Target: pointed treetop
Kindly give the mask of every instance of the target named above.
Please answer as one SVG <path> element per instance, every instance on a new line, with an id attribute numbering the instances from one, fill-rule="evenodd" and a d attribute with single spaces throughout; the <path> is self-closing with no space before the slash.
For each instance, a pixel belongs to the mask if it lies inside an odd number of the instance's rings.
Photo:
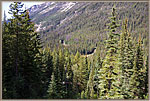
<path id="1" fill-rule="evenodd" d="M 27 18 L 29 18 L 29 10 L 28 9 L 26 10 L 27 14 Z"/>
<path id="2" fill-rule="evenodd" d="M 127 28 L 128 19 L 126 18 L 125 18 L 125 23 Z"/>
<path id="3" fill-rule="evenodd" d="M 113 10 L 117 9 L 116 8 L 116 4 L 113 5 Z"/>
<path id="4" fill-rule="evenodd" d="M 141 35 L 140 33 L 138 41 L 138 44 L 141 48 Z"/>
<path id="5" fill-rule="evenodd" d="M 139 36 L 139 42 L 141 42 L 141 33 Z"/>
<path id="6" fill-rule="evenodd" d="M 112 9 L 112 16 L 115 16 L 115 12 L 116 8 L 115 3 Z"/>
<path id="7" fill-rule="evenodd" d="M 132 36 L 131 35 L 130 30 L 128 33 L 128 37 Z"/>

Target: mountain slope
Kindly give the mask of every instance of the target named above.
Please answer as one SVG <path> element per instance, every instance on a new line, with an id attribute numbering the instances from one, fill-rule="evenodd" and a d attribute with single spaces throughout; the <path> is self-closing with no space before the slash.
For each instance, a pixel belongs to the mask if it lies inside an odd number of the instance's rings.
<path id="1" fill-rule="evenodd" d="M 118 16 L 119 24 L 122 25 L 122 22 L 125 17 L 128 19 L 128 26 L 133 34 L 132 35 L 137 38 L 139 33 L 142 33 L 143 38 L 147 38 L 148 34 L 148 3 L 144 2 L 91 2 L 47 2 L 40 5 L 37 5 L 33 6 L 29 9 L 32 20 L 36 25 L 38 30 L 41 34 L 42 39 L 45 44 L 52 48 L 55 46 L 53 45 L 58 45 L 60 39 L 65 40 L 66 43 L 70 45 L 70 49 L 74 52 L 78 50 L 82 53 L 86 53 L 89 51 L 98 44 L 99 46 L 101 41 L 102 45 L 104 40 L 108 37 L 105 30 L 107 28 L 106 25 L 109 21 L 108 17 L 111 15 L 110 12 L 115 3 Z M 147 40 L 145 44 L 148 44 L 148 39 L 144 39 Z M 118 30 L 119 33 L 121 33 L 121 30 Z M 118 29 L 121 29 L 121 25 L 120 28 Z"/>

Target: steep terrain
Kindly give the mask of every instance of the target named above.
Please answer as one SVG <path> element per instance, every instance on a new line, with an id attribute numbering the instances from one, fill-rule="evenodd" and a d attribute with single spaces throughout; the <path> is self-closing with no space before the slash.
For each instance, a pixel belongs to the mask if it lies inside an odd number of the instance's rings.
<path id="1" fill-rule="evenodd" d="M 148 45 L 148 39 L 146 39 L 146 36 L 148 36 L 148 3 L 144 2 L 116 2 L 118 3 L 112 2 L 46 2 L 44 3 L 39 5 L 35 5 L 33 6 L 29 9 L 32 21 L 36 24 L 37 30 L 37 31 L 41 33 L 41 36 L 45 46 L 47 45 L 48 46 L 52 48 L 56 45 L 58 46 L 59 44 L 59 40 L 65 40 L 66 43 L 70 45 L 69 49 L 73 51 L 71 52 L 76 52 L 78 49 L 81 53 L 85 54 L 96 46 L 96 42 L 100 47 L 100 44 L 104 45 L 104 40 L 108 37 L 106 33 L 107 25 L 108 21 L 109 22 L 108 18 L 111 14 L 110 15 L 111 10 L 115 3 L 117 13 L 118 23 L 120 25 L 119 29 L 121 29 L 122 22 L 126 17 L 128 20 L 128 27 L 133 34 L 132 34 L 135 38 L 138 37 L 138 33 L 142 33 L 142 37 L 145 38 L 145 45 Z M 119 34 L 120 33 L 122 32 L 118 30 Z"/>

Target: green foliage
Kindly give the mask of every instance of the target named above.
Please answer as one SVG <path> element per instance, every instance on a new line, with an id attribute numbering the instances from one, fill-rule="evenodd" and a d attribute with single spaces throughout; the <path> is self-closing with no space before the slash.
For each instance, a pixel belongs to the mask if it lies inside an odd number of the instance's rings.
<path id="1" fill-rule="evenodd" d="M 148 94 L 148 61 L 147 42 L 146 31 L 142 35 L 142 39 L 140 35 L 138 43 L 137 42 L 134 31 L 138 26 L 137 22 L 132 24 L 131 18 L 128 22 L 126 18 L 122 26 L 122 33 L 118 34 L 121 32 L 117 23 L 117 17 L 122 18 L 122 16 L 132 18 L 132 14 L 128 13 L 125 15 L 120 11 L 121 15 L 116 14 L 116 11 L 114 7 L 112 9 L 112 17 L 110 17 L 110 21 L 106 20 L 107 16 L 108 10 L 105 6 L 113 6 L 114 3 L 87 3 L 86 6 L 84 2 L 82 7 L 78 7 L 77 11 L 82 12 L 79 16 L 71 19 L 75 20 L 70 24 L 64 28 L 65 32 L 60 28 L 60 32 L 61 31 L 67 35 L 69 33 L 73 36 L 65 42 L 65 45 L 54 43 L 58 41 L 57 38 L 60 35 L 54 31 L 55 34 L 49 34 L 50 39 L 46 41 L 42 44 L 40 34 L 35 32 L 34 25 L 31 21 L 28 10 L 23 11 L 20 9 L 24 6 L 20 2 L 16 2 L 10 5 L 10 13 L 12 14 L 12 18 L 7 23 L 4 19 L 2 30 L 3 34 L 2 39 L 2 49 L 3 47 L 2 56 L 3 54 L 2 61 L 3 70 L 2 77 L 2 86 L 3 99 L 40 99 L 44 98 L 49 99 L 147 99 L 149 95 Z M 65 19 L 65 13 L 59 18 L 57 14 L 50 16 L 45 20 L 51 19 L 51 21 L 57 25 L 61 19 Z M 106 22 L 110 22 L 108 25 L 108 34 L 106 34 L 104 30 Z M 138 3 L 132 6 L 137 9 L 141 12 L 141 10 Z M 115 3 L 117 8 L 121 6 L 126 4 L 119 3 Z M 102 6 L 103 12 L 100 12 L 99 7 Z M 139 27 L 136 31 L 142 32 Z M 64 39 L 63 33 L 60 38 Z M 76 42 L 72 40 L 75 38 L 77 38 Z M 73 13 L 72 9 L 68 11 Z M 127 30 L 130 26 L 130 32 Z M 45 45 L 47 41 L 51 42 Z M 92 15 L 94 11 L 96 15 Z M 39 18 L 38 22 L 42 20 Z M 98 34 L 103 32 L 105 34 Z M 103 17 L 100 16 L 105 16 L 105 20 Z M 40 15 L 36 16 L 40 18 Z M 51 31 L 56 28 L 52 28 Z M 140 15 L 138 20 L 141 18 Z M 103 21 L 100 25 L 99 23 Z M 41 35 L 45 34 L 43 32 Z M 101 18 L 101 21 L 98 20 Z"/>
<path id="2" fill-rule="evenodd" d="M 4 96 L 4 98 L 41 98 L 42 96 L 42 90 L 41 73 L 42 73 L 40 69 L 41 65 L 41 58 L 39 49 L 41 48 L 40 43 L 39 35 L 38 34 L 34 32 L 34 25 L 30 20 L 28 11 L 22 11 L 23 4 L 20 3 L 22 2 L 14 2 L 14 3 L 10 5 L 10 13 L 13 17 L 9 20 L 10 22 L 6 24 L 6 25 L 4 29 L 3 43 L 4 41 L 3 48 L 3 71 L 4 69 L 3 76 L 5 77 L 3 80 L 5 86 L 3 86 L 5 90 L 3 90 Z M 11 79 L 10 84 L 7 84 L 7 83 L 9 79 Z M 10 59 L 6 59 L 4 58 L 9 58 L 10 56 Z M 9 44 L 11 45 L 6 45 Z"/>
<path id="3" fill-rule="evenodd" d="M 53 99 L 57 98 L 58 94 L 57 96 L 57 91 L 55 78 L 54 73 L 53 73 L 51 77 L 51 82 L 49 84 L 47 94 L 48 92 L 47 97 L 49 99 Z"/>
<path id="4" fill-rule="evenodd" d="M 95 67 L 93 66 L 93 62 L 90 68 L 90 72 L 89 79 L 87 83 L 87 87 L 85 92 L 86 94 L 86 98 L 89 99 L 93 99 L 94 97 L 94 92 L 95 94 L 94 87 L 94 79 L 95 71 Z"/>
<path id="5" fill-rule="evenodd" d="M 143 57 L 143 52 L 142 45 L 141 36 L 139 36 L 138 44 L 136 46 L 135 56 L 134 61 L 134 65 L 133 69 L 134 71 L 132 76 L 131 79 L 132 83 L 131 81 L 132 91 L 131 89 L 132 93 L 132 97 L 135 99 L 144 99 L 144 95 L 148 94 L 144 91 L 148 88 L 145 88 L 145 84 L 147 81 L 147 80 L 145 81 L 146 77 L 145 77 L 147 69 L 146 71 L 146 67 L 145 69 L 144 66 L 143 62 L 144 64 L 143 60 L 144 62 Z"/>
<path id="6" fill-rule="evenodd" d="M 137 38 L 138 36 L 138 32 L 143 33 L 143 37 L 148 48 L 148 37 L 147 39 L 148 33 L 148 16 L 145 15 L 148 15 L 148 3 L 146 2 L 139 2 L 141 3 L 133 2 L 127 2 L 129 3 L 123 2 L 94 2 L 90 3 L 86 2 L 82 2 L 81 4 L 80 2 L 75 4 L 73 8 L 65 12 L 56 11 L 58 10 L 51 11 L 43 14 L 39 13 L 43 10 L 47 9 L 48 7 L 39 9 L 37 12 L 32 12 L 31 15 L 33 19 L 33 22 L 37 24 L 42 23 L 42 28 L 46 28 L 45 30 L 41 30 L 41 36 L 45 46 L 48 44 L 51 49 L 53 49 L 55 45 L 58 45 L 59 40 L 62 39 L 70 46 L 66 47 L 70 49 L 73 54 L 75 54 L 77 50 L 82 54 L 87 54 L 87 53 L 92 51 L 92 48 L 94 48 L 96 44 L 96 43 L 103 42 L 107 36 L 105 29 L 106 25 L 109 21 L 109 19 L 107 19 L 109 16 L 110 11 L 114 4 L 116 4 L 116 8 L 120 10 L 117 11 L 120 12 L 116 15 L 120 20 L 122 20 L 127 17 L 129 21 L 128 22 L 133 37 Z M 58 4 L 63 4 L 59 2 L 50 6 L 53 7 L 57 5 Z M 120 30 L 117 31 L 121 32 L 121 27 L 119 27 Z M 102 46 L 105 47 L 104 43 Z"/>
<path id="7" fill-rule="evenodd" d="M 118 52 L 117 54 L 118 48 L 118 44 L 117 42 L 119 38 L 119 34 L 117 32 L 116 34 L 116 29 L 118 26 L 116 23 L 116 17 L 115 8 L 112 8 L 112 17 L 110 18 L 111 20 L 111 24 L 110 22 L 108 29 L 109 27 L 109 39 L 107 40 L 106 47 L 107 50 L 105 58 L 103 62 L 102 67 L 99 71 L 99 85 L 100 93 L 99 98 L 102 99 L 118 99 L 122 98 L 122 95 L 120 93 L 120 80 L 121 76 L 120 78 L 121 71 L 120 67 L 117 65 L 120 64 L 117 58 L 118 58 Z"/>
<path id="8" fill-rule="evenodd" d="M 85 59 L 84 57 L 80 59 L 79 66 L 79 79 L 80 77 L 79 81 L 81 85 L 80 84 L 80 88 L 81 92 L 83 90 L 85 90 L 87 84 L 88 76 L 88 67 L 87 56 Z"/>
<path id="9" fill-rule="evenodd" d="M 119 57 L 121 64 L 120 64 L 122 72 L 122 81 L 121 79 L 122 85 L 122 93 L 124 98 L 127 99 L 131 98 L 131 89 L 132 89 L 130 85 L 131 80 L 130 79 L 133 72 L 133 63 L 134 59 L 133 48 L 132 38 L 133 39 L 127 29 L 127 20 L 126 18 L 124 23 L 123 21 L 123 26 L 122 33 L 120 37 L 120 44 L 119 42 L 120 48 L 120 55 Z"/>

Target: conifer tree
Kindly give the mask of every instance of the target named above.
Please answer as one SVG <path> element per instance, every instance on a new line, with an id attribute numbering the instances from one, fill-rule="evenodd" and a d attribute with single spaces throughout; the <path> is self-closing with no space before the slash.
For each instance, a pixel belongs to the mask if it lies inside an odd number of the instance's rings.
<path id="1" fill-rule="evenodd" d="M 139 38 L 138 43 L 136 47 L 136 51 L 134 60 L 133 75 L 131 77 L 131 84 L 132 90 L 130 91 L 132 91 L 131 95 L 132 93 L 132 98 L 137 99 L 142 99 L 144 98 L 144 94 L 143 92 L 145 87 L 143 86 L 145 86 L 145 82 L 144 77 L 145 79 L 144 74 L 145 76 L 145 71 L 143 71 L 144 69 L 143 55 L 143 51 L 142 46 L 141 36 L 139 36 Z"/>
<path id="2" fill-rule="evenodd" d="M 43 67 L 42 72 L 43 72 L 42 75 L 42 81 L 45 82 L 41 85 L 43 85 L 44 92 L 43 96 L 44 94 L 45 96 L 48 89 L 49 82 L 51 81 L 50 77 L 51 77 L 53 70 L 53 61 L 52 63 L 53 58 L 51 54 L 51 52 L 49 48 L 47 46 L 43 51 L 42 56 L 43 54 L 42 59 L 43 66 L 42 69 Z"/>
<path id="3" fill-rule="evenodd" d="M 143 74 L 141 78 L 142 78 L 143 81 L 141 85 L 144 87 L 142 87 L 142 91 L 141 95 L 144 95 L 140 98 L 145 99 L 147 97 L 148 99 L 148 55 L 147 54 L 143 57 L 145 57 L 144 60 L 144 66 L 142 70 L 141 69 L 142 74 Z"/>
<path id="4" fill-rule="evenodd" d="M 56 83 L 54 73 L 52 73 L 51 78 L 51 80 L 48 87 L 47 94 L 47 98 L 49 99 L 53 99 L 57 98 L 58 94 L 57 95 L 57 90 L 56 86 L 57 88 Z"/>
<path id="5" fill-rule="evenodd" d="M 66 79 L 65 66 L 64 68 L 65 64 L 65 60 L 64 53 L 60 48 L 58 55 L 59 55 L 59 64 L 60 78 L 60 85 L 61 83 L 60 93 L 62 98 L 66 98 L 67 91 L 66 90 L 66 82 L 65 84 Z"/>
<path id="6" fill-rule="evenodd" d="M 72 65 L 70 55 L 68 50 L 67 49 L 65 56 L 65 75 L 66 73 L 65 77 L 66 75 L 65 80 L 66 89 L 67 91 L 66 90 L 67 95 L 66 93 L 66 98 L 72 98 L 73 90 L 73 76 Z"/>
<path id="7" fill-rule="evenodd" d="M 56 82 L 56 86 L 57 90 L 56 88 L 57 94 L 58 96 L 56 97 L 60 98 L 61 96 L 61 92 L 60 94 L 62 82 L 61 81 L 61 76 L 59 66 L 59 59 L 58 52 L 54 51 L 54 53 L 53 57 L 55 57 L 53 61 L 53 67 L 54 65 L 53 70 Z"/>
<path id="8" fill-rule="evenodd" d="M 119 54 L 120 52 L 119 56 L 120 54 L 119 58 L 121 63 L 120 65 L 122 72 L 122 76 L 121 83 L 122 81 L 122 86 L 121 91 L 122 89 L 122 95 L 123 95 L 125 99 L 131 98 L 131 91 L 129 91 L 133 88 L 130 87 L 130 79 L 132 74 L 133 64 L 134 57 L 133 52 L 132 38 L 130 33 L 128 32 L 127 27 L 127 19 L 126 18 L 124 24 L 123 22 L 123 27 L 122 31 L 123 30 L 121 35 L 120 38 L 120 44 L 119 42 L 120 47 Z"/>
<path id="9" fill-rule="evenodd" d="M 94 81 L 95 69 L 95 65 L 94 67 L 92 62 L 90 73 L 89 78 L 89 80 L 87 82 L 87 87 L 85 92 L 87 100 L 88 99 L 93 99 L 94 97 L 94 92 L 95 94 L 94 87 Z"/>
<path id="10" fill-rule="evenodd" d="M 83 91 L 81 90 L 85 90 L 87 84 L 88 78 L 88 69 L 87 56 L 85 59 L 84 57 L 80 59 L 80 62 L 79 67 L 80 65 L 79 71 L 80 75 L 79 76 L 79 81 L 81 84 L 80 88 L 82 88 L 79 90 Z"/>
<path id="11" fill-rule="evenodd" d="M 10 4 L 10 12 L 13 12 L 10 14 L 13 14 L 14 18 L 15 19 L 9 19 L 10 22 L 8 24 L 4 23 L 3 42 L 4 42 L 3 44 L 3 75 L 5 78 L 4 83 L 6 83 L 5 90 L 4 94 L 6 94 L 5 98 L 19 98 L 21 94 L 19 94 L 18 86 L 17 88 L 17 83 L 19 83 L 21 88 L 23 87 L 21 87 L 23 83 L 23 79 L 20 75 L 20 73 L 18 76 L 18 66 L 20 65 L 18 59 L 19 61 L 18 56 L 20 56 L 18 52 L 20 47 L 19 43 L 19 39 L 20 39 L 18 36 L 19 32 L 20 34 L 22 33 L 18 31 L 21 30 L 21 26 L 19 26 L 19 21 L 21 21 L 22 20 L 20 14 L 21 12 L 20 7 L 21 9 L 23 5 L 20 3 Z M 7 80 L 8 80 L 7 76 L 9 76 L 9 79 L 13 80 L 11 81 L 13 82 L 9 81 L 11 84 L 12 85 L 7 85 L 9 84 Z M 10 56 L 10 59 L 6 59 L 4 58 L 9 58 Z M 6 46 L 4 46 L 5 43 Z M 9 74 L 11 73 L 12 75 Z M 9 39 L 6 39 L 7 38 Z M 12 43 L 9 43 L 10 42 Z M 10 46 L 11 45 L 13 46 Z M 6 70 L 8 71 L 5 71 Z M 9 93 L 10 92 L 12 93 Z"/>
<path id="12" fill-rule="evenodd" d="M 118 99 L 122 98 L 120 91 L 120 79 L 119 81 L 121 74 L 121 70 L 119 66 L 117 65 L 120 64 L 118 60 L 117 61 L 118 53 L 118 43 L 117 43 L 119 39 L 119 35 L 116 31 L 116 29 L 118 26 L 116 23 L 116 17 L 115 8 L 113 8 L 112 11 L 111 23 L 109 25 L 110 32 L 109 33 L 109 38 L 106 43 L 106 50 L 107 48 L 106 56 L 103 62 L 102 68 L 99 71 L 99 81 L 100 79 L 99 83 L 99 87 L 100 91 L 99 98 L 102 99 Z"/>
<path id="13" fill-rule="evenodd" d="M 97 55 L 96 60 L 94 64 L 95 64 L 94 67 L 95 65 L 95 69 L 94 73 L 95 71 L 94 76 L 94 89 L 96 93 L 97 98 L 99 95 L 99 89 L 98 84 L 99 86 L 99 81 L 98 77 L 99 75 L 98 70 L 99 72 L 102 67 L 102 59 L 101 58 L 100 53 L 101 52 L 97 51 Z"/>
<path id="14" fill-rule="evenodd" d="M 64 98 L 66 97 L 66 91 L 65 78 L 66 74 L 65 76 L 64 61 L 65 63 L 64 58 L 62 51 L 62 50 L 57 51 L 55 50 L 54 49 L 53 55 L 54 59 L 53 57 L 53 70 L 56 81 L 57 94 L 57 96 L 58 94 L 57 99 Z"/>
<path id="15" fill-rule="evenodd" d="M 3 56 L 3 60 L 10 63 L 12 63 L 7 66 L 3 66 L 4 69 L 11 66 L 12 71 L 11 72 L 13 75 L 9 78 L 13 80 L 12 82 L 11 82 L 13 86 L 8 87 L 12 89 L 10 89 L 5 90 L 8 91 L 5 93 L 12 92 L 9 96 L 5 97 L 8 98 L 41 98 L 43 91 L 42 93 L 41 71 L 40 69 L 41 65 L 40 48 L 41 48 L 40 44 L 40 38 L 38 34 L 34 32 L 34 23 L 33 25 L 29 17 L 29 13 L 26 11 L 22 11 L 23 4 L 20 2 L 14 2 L 14 3 L 10 5 L 10 12 L 8 13 L 12 14 L 12 18 L 10 20 L 9 18 L 10 22 L 8 25 L 9 26 L 8 28 L 10 31 L 10 35 L 8 32 L 7 34 L 11 39 L 10 38 L 11 44 L 13 46 L 9 46 L 7 50 L 12 50 L 10 51 L 6 51 L 11 54 L 11 60 L 5 60 Z M 7 70 L 5 75 L 5 72 L 4 74 L 5 76 L 8 75 Z"/>
<path id="16" fill-rule="evenodd" d="M 148 61 L 149 59 L 147 54 L 145 57 L 145 64 L 143 70 L 144 78 L 143 76 L 144 80 L 143 84 L 144 83 L 143 89 L 144 91 L 143 92 L 144 96 L 142 97 L 146 98 L 147 97 L 148 99 L 148 87 L 149 89 L 148 84 L 148 66 L 149 68 L 148 63 Z"/>
<path id="17" fill-rule="evenodd" d="M 11 36 L 11 31 L 13 31 L 9 28 L 11 28 L 11 23 L 6 23 L 6 21 L 4 21 L 2 28 L 2 34 L 3 32 L 2 39 L 2 56 L 3 54 L 2 61 L 3 59 L 2 64 L 2 72 L 3 70 L 2 77 L 3 91 L 3 95 L 2 95 L 4 99 L 8 98 L 7 99 L 13 98 L 16 94 L 15 87 L 12 87 L 12 86 L 14 83 L 15 69 L 13 67 L 13 62 L 12 62 L 14 58 L 13 59 L 14 53 L 14 51 L 12 43 L 14 43 L 13 36 L 12 34 Z"/>
<path id="18" fill-rule="evenodd" d="M 80 58 L 80 54 L 77 50 L 77 52 L 74 58 L 74 64 L 79 62 Z"/>

